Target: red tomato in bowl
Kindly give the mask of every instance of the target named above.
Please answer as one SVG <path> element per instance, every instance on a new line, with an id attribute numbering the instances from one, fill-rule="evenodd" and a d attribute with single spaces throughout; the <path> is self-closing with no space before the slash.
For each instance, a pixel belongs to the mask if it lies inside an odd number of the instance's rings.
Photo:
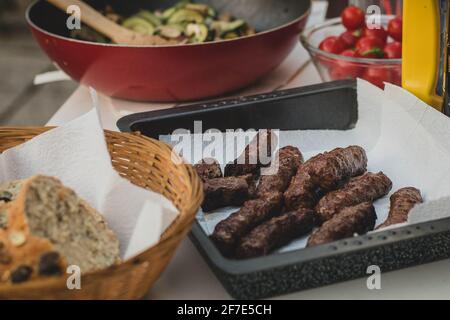
<path id="1" fill-rule="evenodd" d="M 395 18 L 388 22 L 388 32 L 389 36 L 393 38 L 395 40 L 401 42 L 402 40 L 402 18 L 398 17 Z"/>
<path id="2" fill-rule="evenodd" d="M 375 28 L 371 29 L 367 27 L 363 29 L 363 36 L 366 37 L 377 38 L 381 40 L 385 45 L 387 40 L 388 34 L 387 32 L 381 25 L 379 29 Z"/>
<path id="3" fill-rule="evenodd" d="M 338 54 L 345 50 L 345 45 L 338 37 L 334 36 L 332 36 L 325 38 L 319 45 L 319 49 L 323 50 L 323 51 L 331 53 Z"/>
<path id="4" fill-rule="evenodd" d="M 402 57 L 402 44 L 399 42 L 391 42 L 393 43 L 388 43 L 384 48 L 384 54 L 387 59 L 398 59 Z"/>
<path id="5" fill-rule="evenodd" d="M 381 39 L 372 37 L 364 37 L 360 39 L 359 39 L 356 45 L 356 50 L 358 54 L 362 57 L 367 58 L 382 58 L 384 55 L 383 51 L 384 45 L 383 41 Z"/>
<path id="6" fill-rule="evenodd" d="M 343 60 L 336 60 L 332 66 L 330 72 L 330 77 L 332 80 L 351 79 L 357 78 L 361 75 L 362 69 L 360 64 L 356 62 L 347 61 Z M 340 55 L 348 57 L 359 57 L 356 51 L 350 49 L 346 49 L 348 50 L 343 51 Z"/>
<path id="7" fill-rule="evenodd" d="M 339 54 L 340 53 L 346 49 L 344 44 L 338 37 L 334 36 L 332 36 L 325 38 L 319 45 L 319 49 L 326 52 L 335 54 Z M 319 53 L 317 56 L 317 59 L 321 65 L 327 68 L 328 68 L 334 64 L 334 59 L 329 58 Z"/>
<path id="8" fill-rule="evenodd" d="M 384 67 L 368 67 L 364 72 L 362 76 L 363 79 L 368 81 L 384 90 L 384 82 L 388 82 L 392 83 L 393 81 L 392 74 L 391 70 Z"/>
<path id="9" fill-rule="evenodd" d="M 342 24 L 349 30 L 356 30 L 362 28 L 365 24 L 365 14 L 363 10 L 362 9 L 355 6 L 347 6 L 349 7 L 345 8 L 341 14 Z"/>
<path id="10" fill-rule="evenodd" d="M 361 30 L 357 30 L 351 31 L 353 30 L 348 30 L 344 32 L 339 36 L 340 41 L 344 44 L 346 48 L 354 48 L 358 40 L 361 36 L 362 32 Z"/>

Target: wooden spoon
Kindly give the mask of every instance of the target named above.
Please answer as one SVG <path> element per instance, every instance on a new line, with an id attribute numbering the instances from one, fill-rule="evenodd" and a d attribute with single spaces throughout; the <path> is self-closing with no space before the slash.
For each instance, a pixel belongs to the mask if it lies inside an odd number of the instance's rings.
<path id="1" fill-rule="evenodd" d="M 81 16 L 81 21 L 95 30 L 111 39 L 115 43 L 129 45 L 169 45 L 178 44 L 179 42 L 172 40 L 167 40 L 159 36 L 151 35 L 147 35 L 133 31 L 119 25 L 107 18 L 87 4 L 80 0 L 46 0 L 50 3 L 67 13 L 67 8 L 72 5 L 78 6 L 80 8 Z"/>

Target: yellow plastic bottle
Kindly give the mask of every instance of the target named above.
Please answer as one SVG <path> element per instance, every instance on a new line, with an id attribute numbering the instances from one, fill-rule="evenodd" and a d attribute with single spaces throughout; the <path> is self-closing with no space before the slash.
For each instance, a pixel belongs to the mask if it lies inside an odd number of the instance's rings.
<path id="1" fill-rule="evenodd" d="M 444 98 L 446 86 L 448 34 L 448 24 L 449 0 L 403 0 L 403 50 L 402 73 L 402 86 L 424 101 L 440 111 L 443 111 Z"/>

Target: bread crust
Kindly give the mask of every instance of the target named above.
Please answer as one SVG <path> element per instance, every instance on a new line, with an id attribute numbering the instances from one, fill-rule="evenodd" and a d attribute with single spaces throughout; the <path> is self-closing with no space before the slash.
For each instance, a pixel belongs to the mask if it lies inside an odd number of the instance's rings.
<path id="1" fill-rule="evenodd" d="M 39 237 L 33 236 L 30 232 L 23 210 L 24 204 L 20 200 L 7 203 L 0 206 L 0 210 L 6 215 L 7 219 L 6 228 L 0 228 L 0 282 L 7 282 L 18 283 L 34 279 L 39 277 L 39 263 L 42 256 L 51 252 L 56 252 L 55 248 L 47 239 Z M 56 266 L 58 270 L 54 275 L 58 275 L 62 274 L 68 264 L 60 254 L 60 258 Z M 14 276 L 20 269 L 26 267 L 32 271 L 28 275 Z"/>
<path id="2" fill-rule="evenodd" d="M 77 196 L 72 190 L 66 187 L 56 178 L 44 176 L 34 176 L 25 180 L 3 185 L 3 188 L 8 188 L 13 195 L 13 201 L 0 202 L 0 212 L 6 216 L 6 223 L 0 230 L 0 282 L 9 282 L 16 283 L 26 281 L 40 277 L 58 276 L 64 274 L 69 262 L 60 243 L 48 236 L 42 236 L 30 226 L 30 213 L 33 208 L 45 204 L 46 199 L 40 199 L 36 202 L 29 203 L 31 195 L 39 194 L 40 188 L 43 184 L 52 186 L 51 192 L 55 191 L 52 200 L 54 205 L 74 206 L 72 211 L 85 214 L 79 219 L 85 219 L 93 222 L 97 232 L 101 233 L 112 244 L 109 249 L 114 247 L 117 242 L 117 247 L 112 254 L 116 255 L 115 262 L 120 262 L 118 245 L 118 241 L 113 231 L 109 229 L 102 215 Z M 71 203 L 66 199 L 76 199 L 75 203 Z M 60 232 L 69 232 L 66 230 L 56 230 Z M 82 269 L 82 272 L 94 271 Z M 80 252 L 81 257 L 84 252 Z"/>

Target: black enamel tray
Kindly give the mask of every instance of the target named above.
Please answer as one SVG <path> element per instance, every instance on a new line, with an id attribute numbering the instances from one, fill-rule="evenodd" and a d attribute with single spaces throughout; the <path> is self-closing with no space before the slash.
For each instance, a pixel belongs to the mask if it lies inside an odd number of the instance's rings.
<path id="1" fill-rule="evenodd" d="M 368 266 L 377 265 L 385 272 L 450 257 L 450 218 L 393 229 L 313 247 L 246 260 L 234 260 L 223 257 L 206 235 L 198 222 L 194 223 L 191 235 L 191 239 L 226 289 L 233 297 L 241 299 L 251 299 L 268 297 L 316 287 L 366 276 Z M 214 128 L 222 130 L 229 129 L 258 129 L 271 128 L 284 130 L 307 129 L 331 129 L 344 130 L 352 128 L 357 120 L 356 85 L 354 81 L 341 81 L 258 95 L 152 112 L 134 114 L 118 120 L 118 126 L 121 131 L 139 131 L 148 136 L 155 138 L 163 134 L 169 134 L 178 128 L 193 129 L 193 121 L 203 120 L 203 130 Z"/>

